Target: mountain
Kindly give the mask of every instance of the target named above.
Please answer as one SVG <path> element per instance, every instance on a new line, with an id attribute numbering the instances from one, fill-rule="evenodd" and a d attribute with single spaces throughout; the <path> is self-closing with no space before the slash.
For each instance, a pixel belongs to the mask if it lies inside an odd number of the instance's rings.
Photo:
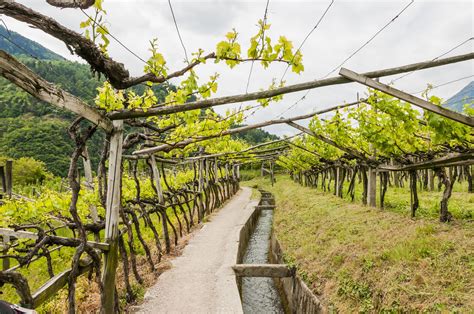
<path id="1" fill-rule="evenodd" d="M 471 81 L 470 83 L 453 96 L 446 101 L 446 102 L 442 105 L 450 109 L 458 112 L 462 112 L 465 104 L 470 104 L 471 108 L 473 106 L 474 102 L 474 81 Z"/>
<path id="2" fill-rule="evenodd" d="M 20 55 L 29 56 L 29 57 L 33 56 L 36 58 L 44 60 L 66 60 L 61 56 L 44 47 L 38 43 L 27 38 L 13 31 L 6 29 L 4 26 L 0 25 L 0 49 L 4 50 L 10 54 L 18 56 Z"/>

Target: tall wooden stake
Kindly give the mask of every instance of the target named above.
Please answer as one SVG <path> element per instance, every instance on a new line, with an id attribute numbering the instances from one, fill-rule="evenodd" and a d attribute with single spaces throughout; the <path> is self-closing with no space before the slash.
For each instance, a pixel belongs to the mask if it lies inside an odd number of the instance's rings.
<path id="1" fill-rule="evenodd" d="M 368 196 L 367 194 L 368 200 L 368 205 L 372 207 L 376 207 L 376 193 L 377 195 L 376 187 L 376 183 L 377 173 L 375 169 L 370 167 L 368 169 Z"/>
<path id="2" fill-rule="evenodd" d="M 12 185 L 13 185 L 12 181 L 12 177 L 13 161 L 11 160 L 7 160 L 6 162 L 5 169 L 6 187 L 6 193 L 7 197 L 11 199 L 12 195 Z"/>
<path id="3" fill-rule="evenodd" d="M 105 254 L 105 260 L 102 280 L 104 287 L 104 301 L 101 312 L 108 314 L 115 313 L 115 278 L 118 261 L 119 213 L 121 202 L 121 171 L 123 135 L 123 121 L 119 120 L 113 122 L 114 128 L 112 136 L 110 140 L 110 151 L 108 175 L 107 197 L 106 202 L 105 239 L 109 245 L 109 249 Z"/>
<path id="4" fill-rule="evenodd" d="M 86 184 L 88 187 L 89 188 L 94 189 L 93 182 L 92 167 L 87 148 L 87 146 L 85 146 L 83 152 L 83 159 L 84 175 L 86 180 Z"/>
<path id="5" fill-rule="evenodd" d="M 4 197 L 7 193 L 6 177 L 5 176 L 4 166 L 0 166 L 0 178 L 2 185 L 2 192 L 4 193 L 0 194 L 0 197 L 1 195 L 0 199 Z"/>

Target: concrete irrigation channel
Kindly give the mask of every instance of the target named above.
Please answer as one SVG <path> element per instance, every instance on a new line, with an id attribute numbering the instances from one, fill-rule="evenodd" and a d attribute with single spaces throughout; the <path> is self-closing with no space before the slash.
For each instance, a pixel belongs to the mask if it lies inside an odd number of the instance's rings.
<path id="1" fill-rule="evenodd" d="M 309 289 L 300 288 L 305 284 L 295 276 L 295 270 L 283 264 L 282 253 L 277 241 L 272 235 L 273 211 L 275 207 L 275 201 L 270 193 L 261 190 L 262 197 L 259 202 L 250 200 L 251 192 L 250 188 L 242 188 L 224 207 L 211 217 L 210 221 L 195 233 L 184 250 L 182 255 L 173 260 L 171 269 L 162 274 L 155 285 L 149 288 L 141 305 L 134 308 L 137 313 L 295 313 L 318 313 L 318 307 L 312 306 L 314 300 Z"/>
<path id="2" fill-rule="evenodd" d="M 296 274 L 296 269 L 288 267 L 284 262 L 282 249 L 272 229 L 274 209 L 276 208 L 274 197 L 271 193 L 261 190 L 261 201 L 240 231 L 239 249 L 237 260 L 237 264 L 233 267 L 237 277 L 237 283 L 241 294 L 243 313 L 318 313 L 322 312 L 319 300 Z"/>

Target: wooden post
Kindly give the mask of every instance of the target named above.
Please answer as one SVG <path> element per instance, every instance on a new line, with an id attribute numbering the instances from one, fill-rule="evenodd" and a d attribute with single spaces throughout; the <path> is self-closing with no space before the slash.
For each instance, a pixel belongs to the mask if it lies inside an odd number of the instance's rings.
<path id="1" fill-rule="evenodd" d="M 13 161 L 11 160 L 7 160 L 6 162 L 5 169 L 6 187 L 6 194 L 11 200 L 12 194 L 12 184 L 13 186 L 12 179 Z"/>
<path id="2" fill-rule="evenodd" d="M 426 170 L 428 171 L 428 187 L 429 191 L 434 191 L 434 171 L 430 169 Z"/>
<path id="3" fill-rule="evenodd" d="M 155 183 L 158 199 L 159 205 L 164 205 L 164 199 L 160 173 L 157 166 L 155 158 L 152 153 L 150 156 L 150 161 L 152 169 L 153 177 L 155 179 Z M 166 253 L 169 253 L 170 251 L 171 242 L 169 237 L 168 228 L 166 209 L 161 210 L 161 218 L 163 233 L 165 239 Z"/>
<path id="4" fill-rule="evenodd" d="M 156 159 L 155 159 L 154 155 L 150 155 L 150 164 L 151 162 L 153 176 L 155 180 L 155 184 L 157 191 L 158 200 L 160 204 L 163 204 L 164 203 L 164 199 L 163 192 L 161 184 L 161 176 L 156 163 Z"/>
<path id="5" fill-rule="evenodd" d="M 236 170 L 237 180 L 241 181 L 240 180 L 240 164 L 237 164 L 236 166 Z"/>
<path id="6" fill-rule="evenodd" d="M 338 198 L 340 194 L 339 187 L 340 189 L 340 183 L 339 185 L 340 179 L 340 168 L 337 164 L 336 166 L 336 175 L 335 182 L 336 180 L 335 190 L 335 194 Z"/>
<path id="7" fill-rule="evenodd" d="M 214 159 L 214 163 L 213 167 L 214 166 L 215 181 L 217 184 L 219 176 L 218 175 L 218 161 L 216 156 Z"/>
<path id="8" fill-rule="evenodd" d="M 87 189 L 92 190 L 94 190 L 94 186 L 91 161 L 88 153 L 87 146 L 84 147 L 83 155 L 82 159 L 83 159 L 84 174 L 86 183 L 85 185 Z M 90 203 L 89 208 L 91 215 L 91 217 L 94 223 L 97 223 L 99 220 L 97 208 L 95 205 L 91 204 Z M 97 233 L 95 235 L 95 240 L 99 242 L 100 239 Z"/>
<path id="9" fill-rule="evenodd" d="M 209 184 L 210 176 L 210 161 L 209 159 L 205 159 L 204 164 L 205 162 L 205 181 L 206 185 Z"/>
<path id="10" fill-rule="evenodd" d="M 204 159 L 199 159 L 198 169 L 199 181 L 198 179 L 199 187 L 199 193 L 203 193 L 204 189 L 204 180 L 205 175 L 204 174 L 205 168 L 204 163 Z M 226 171 L 227 169 L 227 164 L 226 166 Z"/>
<path id="11" fill-rule="evenodd" d="M 10 241 L 10 236 L 8 235 L 4 235 L 2 236 L 3 244 L 2 252 L 6 255 L 8 251 L 8 244 Z M 3 269 L 4 271 L 10 268 L 10 262 L 9 258 L 3 258 Z"/>
<path id="12" fill-rule="evenodd" d="M 119 213 L 121 202 L 121 171 L 123 135 L 123 120 L 113 121 L 114 128 L 110 142 L 110 154 L 109 161 L 107 194 L 106 205 L 105 234 L 105 240 L 109 245 L 109 249 L 106 253 L 102 278 L 102 282 L 104 286 L 104 304 L 102 304 L 102 313 L 110 314 L 115 313 L 115 278 L 118 261 Z"/>
<path id="13" fill-rule="evenodd" d="M 270 174 L 271 184 L 273 188 L 274 182 L 274 165 L 273 161 L 270 161 Z"/>
<path id="14" fill-rule="evenodd" d="M 370 167 L 368 169 L 368 191 L 367 195 L 368 201 L 368 205 L 372 207 L 376 207 L 376 183 L 377 173 L 375 169 Z"/>
<path id="15" fill-rule="evenodd" d="M 261 166 L 261 176 L 263 177 L 265 173 L 264 172 L 264 161 L 262 161 Z"/>
<path id="16" fill-rule="evenodd" d="M 87 148 L 87 146 L 84 147 L 83 155 L 83 159 L 84 175 L 86 180 L 86 184 L 88 188 L 93 189 L 94 187 L 93 182 L 92 167 Z"/>
<path id="17" fill-rule="evenodd" d="M 4 166 L 0 166 L 0 178 L 2 185 L 2 189 L 3 193 L 1 194 L 0 195 L 0 199 L 4 197 L 7 193 L 6 179 L 5 174 Z"/>

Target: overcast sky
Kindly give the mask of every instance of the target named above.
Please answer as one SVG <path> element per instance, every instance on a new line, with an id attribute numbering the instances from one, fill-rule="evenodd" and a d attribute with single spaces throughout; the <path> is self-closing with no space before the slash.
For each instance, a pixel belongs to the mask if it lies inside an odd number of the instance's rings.
<path id="1" fill-rule="evenodd" d="M 391 67 L 433 59 L 474 35 L 473 1 L 418 1 L 413 4 L 371 42 L 343 66 L 361 72 Z M 338 65 L 399 13 L 411 1 L 346 1 L 336 0 L 319 26 L 307 40 L 302 49 L 305 71 L 301 74 L 287 73 L 285 80 L 290 84 L 321 78 Z M 174 1 L 172 5 L 184 43 L 189 54 L 201 48 L 207 52 L 214 51 L 216 43 L 224 39 L 224 35 L 234 27 L 238 32 L 243 53 L 247 50 L 250 37 L 257 32 L 256 22 L 263 17 L 266 1 Z M 184 53 L 179 41 L 167 1 L 147 0 L 103 0 L 110 32 L 143 59 L 148 59 L 149 39 L 157 38 L 160 50 L 164 55 L 171 70 L 179 69 L 184 66 Z M 331 1 L 269 1 L 268 22 L 272 25 L 268 34 L 274 40 L 284 34 L 297 47 L 313 27 Z M 355 83 L 322 88 L 311 91 L 306 98 L 283 116 L 288 117 L 306 113 L 335 105 L 344 101 L 354 101 L 358 92 L 362 95 L 366 89 Z M 395 87 L 411 92 L 422 90 L 429 83 L 436 85 L 474 74 L 474 61 L 470 61 L 433 69 L 420 70 L 396 82 Z M 226 66 L 209 63 L 197 69 L 198 75 L 204 80 L 215 72 L 220 73 L 218 96 L 244 93 L 251 63 L 242 64 L 230 71 Z M 9 28 L 72 60 L 81 60 L 71 55 L 63 43 L 50 36 L 23 23 L 1 16 Z M 79 23 L 87 18 L 79 10 L 67 9 L 61 10 L 50 6 L 43 0 L 18 1 L 53 18 L 66 26 L 81 33 Z M 280 79 L 286 66 L 282 64 L 275 64 L 265 70 L 259 64 L 255 64 L 250 83 L 249 92 L 268 87 L 273 78 Z M 247 123 L 255 123 L 274 118 L 304 95 L 305 91 L 284 96 L 283 100 L 258 111 L 247 119 Z M 110 56 L 126 65 L 134 76 L 143 72 L 143 63 L 112 39 L 109 49 Z M 473 77 L 436 89 L 433 93 L 447 99 L 474 79 Z M 271 132 L 279 135 L 296 133 L 291 127 L 281 125 L 266 128 Z M 445 56 L 450 56 L 474 51 L 474 39 Z M 387 83 L 395 77 L 387 77 L 380 80 Z M 222 113 L 226 105 L 215 109 Z"/>

